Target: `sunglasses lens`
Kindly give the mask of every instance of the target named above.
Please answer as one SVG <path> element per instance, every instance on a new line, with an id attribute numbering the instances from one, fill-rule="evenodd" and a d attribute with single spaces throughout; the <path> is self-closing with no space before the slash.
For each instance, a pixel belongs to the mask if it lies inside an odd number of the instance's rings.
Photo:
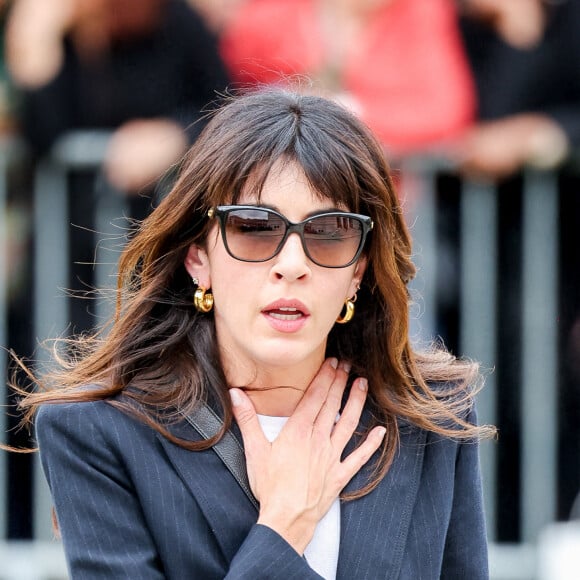
<path id="1" fill-rule="evenodd" d="M 349 264 L 358 252 L 363 234 L 363 225 L 360 220 L 351 216 L 329 215 L 325 215 L 311 218 L 305 223 L 304 232 L 304 241 L 309 254 L 312 260 L 319 265 L 329 267 L 340 267 Z"/>
<path id="2" fill-rule="evenodd" d="M 228 249 L 232 256 L 240 260 L 253 261 L 265 261 L 272 258 L 284 236 L 286 227 L 282 219 L 274 213 L 260 208 L 235 210 L 228 212 L 225 224 L 225 236 Z"/>

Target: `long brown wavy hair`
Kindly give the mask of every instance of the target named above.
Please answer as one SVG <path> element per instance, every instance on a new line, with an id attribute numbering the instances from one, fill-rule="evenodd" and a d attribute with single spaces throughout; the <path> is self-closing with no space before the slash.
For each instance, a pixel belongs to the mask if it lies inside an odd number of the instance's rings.
<path id="1" fill-rule="evenodd" d="M 411 260 L 411 241 L 381 146 L 362 122 L 338 104 L 326 99 L 271 88 L 232 98 L 217 110 L 183 162 L 179 176 L 171 192 L 141 224 L 120 258 L 115 315 L 108 328 L 90 337 L 73 338 L 65 342 L 67 357 L 55 353 L 59 367 L 41 378 L 30 375 L 39 388 L 23 397 L 21 404 L 28 422 L 42 404 L 104 400 L 138 417 L 176 444 L 194 450 L 208 449 L 233 422 L 228 386 L 220 361 L 213 316 L 197 312 L 192 303 L 193 285 L 182 264 L 190 244 L 204 245 L 210 226 L 207 211 L 216 204 L 235 204 L 248 182 L 259 193 L 272 166 L 279 160 L 297 163 L 303 170 L 313 190 L 336 205 L 371 217 L 375 225 L 365 250 L 369 262 L 358 295 L 356 315 L 348 325 L 335 325 L 328 338 L 327 355 L 352 362 L 352 375 L 368 377 L 370 403 L 375 422 L 388 428 L 379 461 L 369 484 L 352 497 L 371 491 L 388 470 L 398 446 L 399 420 L 462 441 L 494 434 L 493 427 L 477 427 L 466 421 L 480 377 L 476 363 L 461 361 L 439 347 L 418 354 L 410 346 L 408 322 L 409 294 L 406 286 L 416 272 Z M 167 428 L 167 422 L 191 411 L 199 401 L 210 401 L 224 417 L 223 431 L 211 440 L 189 443 L 175 438 Z"/>

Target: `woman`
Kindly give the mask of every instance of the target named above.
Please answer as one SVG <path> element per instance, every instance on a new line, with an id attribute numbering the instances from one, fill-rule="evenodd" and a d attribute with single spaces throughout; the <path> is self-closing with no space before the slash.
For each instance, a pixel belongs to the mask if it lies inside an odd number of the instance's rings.
<path id="1" fill-rule="evenodd" d="M 417 355 L 409 345 L 406 284 L 413 276 L 410 241 L 380 146 L 363 124 L 335 102 L 273 89 L 236 98 L 216 113 L 188 155 L 174 189 L 143 224 L 121 257 L 117 314 L 107 335 L 77 345 L 76 357 L 51 378 L 59 387 L 29 396 L 23 404 L 32 412 L 42 405 L 36 425 L 43 466 L 53 495 L 72 578 L 487 578 L 487 556 L 476 440 L 493 430 L 475 426 L 471 388 L 478 370 L 471 364 L 456 361 L 443 351 Z M 236 467 L 212 449 L 214 442 L 243 438 L 246 472 L 253 495 L 236 482 Z M 210 407 L 224 420 L 220 432 L 206 441 L 192 425 L 199 410 Z"/>

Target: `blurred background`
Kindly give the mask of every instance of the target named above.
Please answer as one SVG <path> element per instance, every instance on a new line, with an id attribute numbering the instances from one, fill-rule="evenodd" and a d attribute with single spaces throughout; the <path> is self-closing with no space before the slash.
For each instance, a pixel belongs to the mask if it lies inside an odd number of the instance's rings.
<path id="1" fill-rule="evenodd" d="M 478 400 L 480 420 L 499 427 L 498 440 L 481 445 L 492 579 L 563 580 L 580 578 L 580 238 L 580 0 L 49 0 L 0 0 L 0 347 L 0 375 L 9 373 L 8 348 L 40 365 L 50 363 L 43 340 L 92 330 L 111 314 L 110 299 L 94 289 L 115 288 L 115 263 L 136 221 L 146 216 L 170 188 L 178 161 L 203 128 L 205 116 L 221 94 L 266 83 L 287 83 L 302 91 L 333 97 L 352 109 L 377 133 L 392 164 L 402 204 L 412 229 L 418 275 L 412 286 L 412 333 L 418 346 L 439 339 L 455 354 L 480 360 L 487 371 L 487 383 Z M 61 546 L 51 531 L 50 498 L 35 454 L 0 453 L 0 580 L 67 578 Z M 0 380 L 0 442 L 21 448 L 33 445 L 34 435 L 18 428 L 14 397 Z"/>

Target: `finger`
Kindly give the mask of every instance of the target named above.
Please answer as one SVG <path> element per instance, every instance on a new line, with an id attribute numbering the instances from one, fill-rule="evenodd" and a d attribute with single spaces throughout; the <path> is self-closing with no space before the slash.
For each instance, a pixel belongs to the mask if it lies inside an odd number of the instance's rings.
<path id="1" fill-rule="evenodd" d="M 332 442 L 335 448 L 341 451 L 343 450 L 355 431 L 359 423 L 366 399 L 368 388 L 368 384 L 366 378 L 359 378 L 354 381 L 346 404 L 341 414 L 340 418 L 336 424 L 331 437 Z"/>
<path id="2" fill-rule="evenodd" d="M 344 392 L 347 382 L 350 369 L 350 364 L 343 360 L 339 365 L 333 382 L 329 391 L 326 399 L 317 417 L 315 424 L 323 433 L 330 434 L 336 422 L 341 405 Z"/>
<path id="3" fill-rule="evenodd" d="M 340 480 L 343 488 L 352 478 L 369 460 L 372 456 L 380 447 L 384 439 L 386 432 L 385 427 L 380 426 L 372 429 L 363 443 L 342 461 L 341 466 L 342 475 Z"/>
<path id="4" fill-rule="evenodd" d="M 330 358 L 323 363 L 317 374 L 308 387 L 305 393 L 294 412 L 287 423 L 289 427 L 295 424 L 307 425 L 312 426 L 315 421 L 327 398 L 330 389 L 335 379 L 338 365 L 338 360 L 335 358 Z"/>
<path id="5" fill-rule="evenodd" d="M 233 413 L 242 435 L 246 456 L 254 450 L 258 446 L 262 446 L 268 442 L 259 423 L 255 409 L 252 403 L 245 393 L 239 389 L 233 388 L 229 390 L 232 403 L 232 407 Z"/>

